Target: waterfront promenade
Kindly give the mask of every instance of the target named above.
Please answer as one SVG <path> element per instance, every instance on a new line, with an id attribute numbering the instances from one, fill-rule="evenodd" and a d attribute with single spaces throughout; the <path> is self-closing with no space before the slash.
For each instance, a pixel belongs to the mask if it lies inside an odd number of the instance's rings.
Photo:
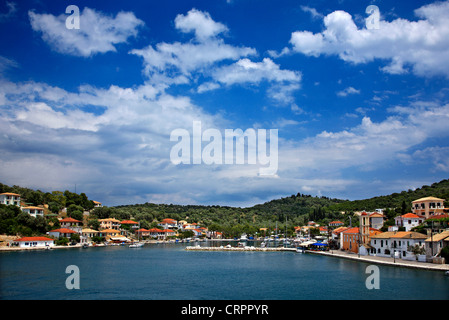
<path id="1" fill-rule="evenodd" d="M 449 271 L 449 264 L 437 264 L 399 259 L 385 257 L 371 256 L 360 256 L 356 254 L 338 250 L 330 251 L 314 251 L 308 250 L 301 254 L 311 254 L 322 255 L 337 258 L 341 258 L 373 264 L 387 265 L 397 267 L 402 267 L 438 271 Z M 296 252 L 296 248 L 285 248 L 281 247 L 273 248 L 245 247 L 211 247 L 191 246 L 186 248 L 186 250 L 191 251 L 246 251 L 269 252 L 274 252 L 285 251 Z"/>
<path id="2" fill-rule="evenodd" d="M 335 251 L 306 251 L 306 253 L 312 254 L 323 255 L 331 257 L 348 259 L 363 262 L 375 264 L 386 265 L 398 267 L 405 267 L 410 268 L 430 270 L 439 271 L 449 271 L 449 264 L 437 264 L 425 262 L 421 262 L 409 260 L 397 259 L 387 257 L 369 256 L 359 256 L 358 254 L 345 252 L 347 251 L 333 250 Z"/>

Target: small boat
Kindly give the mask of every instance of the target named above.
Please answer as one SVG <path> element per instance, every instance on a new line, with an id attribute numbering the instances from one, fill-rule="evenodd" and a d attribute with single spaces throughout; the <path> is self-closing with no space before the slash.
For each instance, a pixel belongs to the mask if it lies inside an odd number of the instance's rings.
<path id="1" fill-rule="evenodd" d="M 245 233 L 241 235 L 240 240 L 241 241 L 247 241 L 248 239 L 246 234 Z"/>
<path id="2" fill-rule="evenodd" d="M 132 243 L 134 244 L 129 245 L 129 248 L 139 248 L 144 246 L 144 243 L 140 242 L 135 242 L 137 243 Z"/>
<path id="3" fill-rule="evenodd" d="M 86 243 L 82 245 L 82 248 L 85 249 L 89 247 L 90 246 Z"/>

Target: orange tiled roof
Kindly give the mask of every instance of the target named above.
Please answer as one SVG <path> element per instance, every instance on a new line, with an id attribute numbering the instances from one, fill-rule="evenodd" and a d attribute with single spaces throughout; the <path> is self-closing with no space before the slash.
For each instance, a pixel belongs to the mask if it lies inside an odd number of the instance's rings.
<path id="1" fill-rule="evenodd" d="M 53 241 L 55 240 L 50 238 L 44 237 L 23 237 L 21 238 L 14 241 L 16 241 L 20 242 L 33 241 Z"/>
<path id="2" fill-rule="evenodd" d="M 71 217 L 68 217 L 60 220 L 58 221 L 60 222 L 82 222 Z"/>
<path id="3" fill-rule="evenodd" d="M 401 216 L 404 218 L 422 218 L 412 213 L 407 213 Z"/>
<path id="4" fill-rule="evenodd" d="M 59 229 L 51 230 L 50 232 L 68 233 L 78 233 L 70 229 L 65 228 L 61 228 Z"/>
<path id="5" fill-rule="evenodd" d="M 137 224 L 139 223 L 131 220 L 124 220 L 119 223 L 124 224 Z"/>

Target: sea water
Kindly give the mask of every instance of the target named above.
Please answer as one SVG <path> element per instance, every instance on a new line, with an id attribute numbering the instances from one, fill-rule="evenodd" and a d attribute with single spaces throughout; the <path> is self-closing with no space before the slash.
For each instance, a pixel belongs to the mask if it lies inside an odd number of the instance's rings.
<path id="1" fill-rule="evenodd" d="M 336 300 L 369 299 L 416 300 L 449 300 L 449 278 L 442 272 L 419 270 L 379 265 L 379 289 L 368 289 L 366 284 L 368 263 L 347 260 L 334 257 L 284 252 L 186 251 L 185 246 L 191 244 L 147 244 L 139 249 L 119 246 L 61 249 L 20 252 L 0 252 L 0 299 L 5 300 L 68 300 L 73 299 L 104 300 L 108 299 L 121 300 L 307 300 L 329 299 Z M 67 278 L 74 276 L 66 271 L 68 266 L 77 266 L 78 272 L 79 289 L 71 289 L 66 284 Z"/>

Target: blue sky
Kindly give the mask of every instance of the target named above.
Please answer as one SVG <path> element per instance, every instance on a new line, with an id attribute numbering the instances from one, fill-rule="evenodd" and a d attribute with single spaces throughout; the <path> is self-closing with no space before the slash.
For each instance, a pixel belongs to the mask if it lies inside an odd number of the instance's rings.
<path id="1" fill-rule="evenodd" d="M 298 193 L 349 199 L 361 199 L 419 187 L 448 178 L 449 166 L 449 1 L 302 1 L 276 0 L 150 1 L 11 1 L 0 3 L 0 179 L 2 183 L 40 189 L 44 191 L 63 190 L 85 192 L 90 198 L 108 205 L 143 203 L 210 204 L 247 206 Z M 174 164 L 169 157 L 175 143 L 169 140 L 172 130 L 185 129 L 191 132 L 193 121 L 201 121 L 202 129 L 278 130 L 278 169 L 275 176 L 258 175 L 261 164 Z M 80 29 L 66 28 L 68 5 L 76 5 L 80 11 Z M 376 5 L 380 12 L 378 29 L 367 29 L 365 20 L 370 16 L 365 11 L 369 5 Z"/>

